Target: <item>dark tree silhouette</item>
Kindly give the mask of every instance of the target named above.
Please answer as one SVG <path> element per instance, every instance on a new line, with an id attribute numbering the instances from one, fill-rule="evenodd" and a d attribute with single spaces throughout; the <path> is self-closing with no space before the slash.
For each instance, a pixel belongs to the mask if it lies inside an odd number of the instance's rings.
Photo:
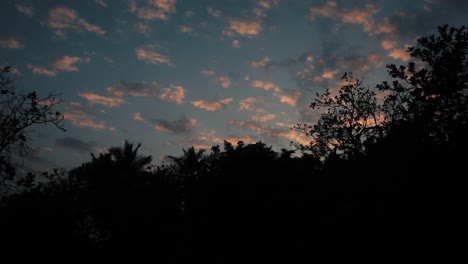
<path id="1" fill-rule="evenodd" d="M 55 110 L 57 104 L 61 102 L 60 97 L 56 94 L 51 94 L 45 97 L 39 97 L 35 91 L 26 93 L 18 91 L 14 85 L 14 79 L 9 76 L 10 67 L 4 67 L 0 72 L 0 196 L 7 195 L 12 188 L 17 188 L 18 186 L 16 171 L 12 163 L 13 157 L 24 157 L 31 148 L 28 136 L 33 126 L 40 124 L 50 124 L 61 130 L 65 131 L 63 124 L 63 115 L 59 112 Z"/>

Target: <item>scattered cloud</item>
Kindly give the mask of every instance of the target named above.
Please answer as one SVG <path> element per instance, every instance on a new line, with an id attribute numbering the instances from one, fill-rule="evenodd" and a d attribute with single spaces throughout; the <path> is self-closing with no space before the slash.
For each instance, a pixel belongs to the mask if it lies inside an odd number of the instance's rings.
<path id="1" fill-rule="evenodd" d="M 179 134 L 181 133 L 190 132 L 194 127 L 198 125 L 198 120 L 194 119 L 189 119 L 185 117 L 183 119 L 171 121 L 159 119 L 153 120 L 154 125 L 156 126 L 154 128 L 158 131 L 169 133 Z"/>
<path id="2" fill-rule="evenodd" d="M 121 81 L 117 83 L 110 86 L 106 88 L 107 92 L 115 96 L 120 97 L 127 96 L 142 97 L 146 97 L 153 96 L 155 92 L 154 90 L 154 86 L 149 85 L 145 83 L 139 83 L 133 82 Z"/>
<path id="3" fill-rule="evenodd" d="M 80 57 L 70 56 L 64 56 L 52 62 L 52 66 L 56 69 L 62 71 L 72 72 L 75 71 L 79 71 L 78 67 L 75 64 L 74 66 L 75 63 L 83 61 Z"/>
<path id="4" fill-rule="evenodd" d="M 267 139 L 279 138 L 283 138 L 287 139 L 291 141 L 295 141 L 304 144 L 310 144 L 310 138 L 306 137 L 304 134 L 290 129 L 290 127 L 275 127 L 265 126 L 253 121 L 246 122 L 237 120 L 230 120 L 226 123 L 231 126 L 236 126 L 251 130 L 255 132 L 263 137 Z"/>
<path id="5" fill-rule="evenodd" d="M 63 30 L 67 29 L 82 30 L 94 33 L 100 35 L 104 35 L 106 32 L 99 26 L 92 24 L 88 22 L 84 19 L 80 17 L 76 11 L 70 8 L 66 7 L 56 7 L 51 9 L 48 16 L 47 23 L 50 28 L 56 29 L 55 33 L 60 37 L 64 37 L 64 32 Z"/>
<path id="6" fill-rule="evenodd" d="M 221 17 L 222 13 L 221 11 L 212 7 L 208 7 L 207 10 L 208 13 L 212 16 L 216 18 L 217 18 Z"/>
<path id="7" fill-rule="evenodd" d="M 191 104 L 196 107 L 207 110 L 208 111 L 218 111 L 225 108 L 227 105 L 233 102 L 233 98 L 232 98 L 221 99 L 223 100 L 213 101 L 202 100 L 196 101 L 192 101 Z"/>
<path id="8" fill-rule="evenodd" d="M 166 101 L 171 102 L 178 104 L 182 104 L 184 100 L 186 91 L 184 87 L 176 85 L 171 85 L 170 87 L 162 89 L 161 94 L 160 92 L 159 98 Z"/>
<path id="9" fill-rule="evenodd" d="M 87 100 L 88 101 L 93 104 L 97 104 L 102 105 L 108 107 L 116 107 L 124 103 L 125 101 L 124 99 L 117 97 L 108 97 L 88 92 L 90 93 L 80 93 L 79 96 Z"/>
<path id="10" fill-rule="evenodd" d="M 318 17 L 326 17 L 337 20 L 341 20 L 341 22 L 349 24 L 354 24 L 362 26 L 363 31 L 372 34 L 391 33 L 396 31 L 396 28 L 394 27 L 386 21 L 382 23 L 378 23 L 375 19 L 375 15 L 380 12 L 380 8 L 374 4 L 367 4 L 360 8 L 349 9 L 338 6 L 337 2 L 334 0 L 327 0 L 324 4 L 315 6 L 310 9 L 310 19 L 314 20 Z"/>
<path id="11" fill-rule="evenodd" d="M 263 26 L 259 21 L 239 20 L 234 20 L 230 21 L 230 26 L 228 27 L 223 30 L 223 34 L 228 36 L 232 36 L 236 33 L 239 35 L 249 37 L 253 37 L 257 35 L 262 31 L 263 27 Z"/>
<path id="12" fill-rule="evenodd" d="M 232 81 L 229 76 L 225 75 L 224 75 L 217 77 L 217 81 L 221 83 L 221 86 L 225 88 L 229 88 L 232 84 Z"/>
<path id="13" fill-rule="evenodd" d="M 241 44 L 239 40 L 234 40 L 231 42 L 231 46 L 235 48 L 240 48 Z"/>
<path id="14" fill-rule="evenodd" d="M 144 121 L 144 119 L 141 114 L 142 113 L 137 112 L 135 114 L 134 112 L 133 119 L 133 120 L 140 121 Z"/>
<path id="15" fill-rule="evenodd" d="M 411 59 L 410 54 L 406 52 L 407 50 L 408 45 L 404 48 L 394 49 L 390 52 L 388 56 L 393 58 L 394 59 L 398 59 L 404 61 L 408 61 Z"/>
<path id="16" fill-rule="evenodd" d="M 266 122 L 272 120 L 276 118 L 276 115 L 274 114 L 256 114 L 252 116 L 251 115 L 251 119 L 254 121 L 261 122 Z"/>
<path id="17" fill-rule="evenodd" d="M 55 140 L 55 145 L 59 146 L 60 147 L 78 151 L 79 152 L 92 152 L 94 148 L 95 144 L 94 142 L 85 142 L 80 139 L 72 137 L 62 137 L 64 138 L 59 138 Z"/>
<path id="18" fill-rule="evenodd" d="M 32 6 L 25 3 L 16 3 L 15 6 L 16 10 L 21 13 L 31 17 L 32 16 L 34 15 L 34 8 Z"/>
<path id="19" fill-rule="evenodd" d="M 146 20 L 153 20 L 157 19 L 162 20 L 168 20 L 171 15 L 177 11 L 175 5 L 177 0 L 145 0 L 141 1 L 133 0 L 129 1 L 130 8 L 130 12 L 136 14 L 138 18 Z"/>
<path id="20" fill-rule="evenodd" d="M 138 22 L 133 25 L 135 30 L 140 33 L 146 36 L 147 36 L 152 32 L 152 28 L 148 25 L 144 23 Z"/>
<path id="21" fill-rule="evenodd" d="M 103 0 L 94 0 L 95 3 L 103 7 L 108 7 L 108 4 Z"/>
<path id="22" fill-rule="evenodd" d="M 203 69 L 200 73 L 206 76 L 211 76 L 215 74 L 216 73 L 212 70 L 208 69 Z"/>
<path id="23" fill-rule="evenodd" d="M 172 66 L 172 62 L 170 60 L 166 55 L 162 54 L 158 51 L 159 47 L 156 45 L 144 45 L 146 46 L 142 46 L 135 49 L 135 54 L 136 52 L 137 59 L 144 61 L 147 63 L 158 64 L 165 64 L 169 66 Z"/>
<path id="24" fill-rule="evenodd" d="M 251 67 L 256 68 L 265 68 L 270 65 L 270 58 L 268 57 L 266 57 L 261 60 L 257 61 L 250 61 L 249 63 Z"/>
<path id="25" fill-rule="evenodd" d="M 275 84 L 271 82 L 266 82 L 258 80 L 254 80 L 256 81 L 252 81 L 251 84 L 254 87 L 261 88 L 267 91 L 273 90 L 275 92 L 280 92 L 281 90 L 281 88 Z"/>
<path id="26" fill-rule="evenodd" d="M 266 111 L 262 108 L 254 106 L 257 104 L 261 104 L 265 103 L 261 100 L 257 98 L 253 97 L 248 97 L 239 102 L 240 110 L 244 110 L 253 111 L 258 113 L 262 113 Z"/>
<path id="27" fill-rule="evenodd" d="M 4 48 L 15 49 L 20 49 L 24 48 L 24 45 L 19 38 L 13 37 L 10 37 L 6 38 L 0 38 L 0 47 Z"/>
<path id="28" fill-rule="evenodd" d="M 185 33 L 189 33 L 193 32 L 193 28 L 188 26 L 182 25 L 179 26 L 179 31 Z"/>
<path id="29" fill-rule="evenodd" d="M 281 94 L 277 96 L 280 98 L 280 102 L 285 103 L 293 107 L 296 107 L 297 103 L 302 96 L 302 92 L 298 90 L 283 90 Z"/>
<path id="30" fill-rule="evenodd" d="M 78 109 L 76 109 L 63 113 L 65 121 L 66 120 L 71 121 L 73 126 L 80 127 L 92 128 L 93 129 L 102 130 L 107 129 L 106 123 L 103 121 L 98 122 L 94 121 L 95 117 L 94 116 L 83 111 Z"/>
<path id="31" fill-rule="evenodd" d="M 29 69 L 35 74 L 40 75 L 45 75 L 49 77 L 53 77 L 57 75 L 57 72 L 53 70 L 50 70 L 46 68 L 38 66 L 35 66 L 31 64 L 28 64 L 27 67 Z"/>

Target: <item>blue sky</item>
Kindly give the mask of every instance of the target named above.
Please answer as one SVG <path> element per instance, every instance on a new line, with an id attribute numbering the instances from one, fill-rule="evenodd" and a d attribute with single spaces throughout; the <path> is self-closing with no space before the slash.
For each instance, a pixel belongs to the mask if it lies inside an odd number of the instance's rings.
<path id="1" fill-rule="evenodd" d="M 51 92 L 60 93 L 63 101 L 58 107 L 64 114 L 67 133 L 48 127 L 35 127 L 31 134 L 31 145 L 38 150 L 26 160 L 28 166 L 39 169 L 75 167 L 90 159 L 90 152 L 99 153 L 112 146 L 121 146 L 125 140 L 142 143 L 142 154 L 152 155 L 158 165 L 166 155 L 180 155 L 184 147 L 209 148 L 228 140 L 234 143 L 241 140 L 247 143 L 262 141 L 278 150 L 289 145 L 290 140 L 307 143 L 308 138 L 289 129 L 296 123 L 313 123 L 320 114 L 307 108 L 316 92 L 340 88 L 340 78 L 345 71 L 351 71 L 371 86 L 386 78 L 385 64 L 389 63 L 404 64 L 409 58 L 404 51 L 408 45 L 414 45 L 417 37 L 433 33 L 438 25 L 447 24 L 454 26 L 467 24 L 468 2 L 434 0 L 390 1 L 222 0 L 133 0 L 41 1 L 5 0 L 0 2 L 0 64 L 13 66 L 18 89 L 35 90 L 44 96 Z"/>

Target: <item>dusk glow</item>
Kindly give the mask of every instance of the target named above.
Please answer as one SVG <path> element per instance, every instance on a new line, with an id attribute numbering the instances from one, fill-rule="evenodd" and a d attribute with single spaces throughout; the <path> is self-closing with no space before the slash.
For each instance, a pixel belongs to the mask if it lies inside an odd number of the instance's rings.
<path id="1" fill-rule="evenodd" d="M 61 94 L 62 102 L 57 108 L 64 113 L 66 133 L 47 126 L 36 126 L 31 134 L 31 145 L 38 150 L 25 161 L 29 168 L 41 170 L 57 167 L 69 169 L 89 160 L 91 153 L 98 153 L 112 146 L 121 146 L 125 140 L 142 143 L 141 154 L 152 155 L 156 164 L 167 155 L 177 155 L 190 146 L 208 148 L 228 140 L 235 144 L 239 139 L 251 144 L 260 140 L 277 149 L 290 148 L 289 141 L 308 143 L 308 137 L 289 128 L 298 123 L 314 123 L 319 115 L 308 107 L 316 92 L 338 88 L 344 71 L 351 71 L 371 87 L 388 77 L 384 64 L 391 63 L 402 64 L 410 60 L 405 48 L 414 44 L 417 37 L 431 33 L 441 24 L 457 26 L 467 22 L 468 2 L 435 0 L 399 1 L 354 1 L 248 0 L 244 1 L 140 0 L 35 1 L 5 0 L 0 3 L 2 29 L 0 33 L 0 66 L 10 65 L 15 76 L 15 84 L 19 89 L 34 90 L 43 95 L 53 92 Z"/>

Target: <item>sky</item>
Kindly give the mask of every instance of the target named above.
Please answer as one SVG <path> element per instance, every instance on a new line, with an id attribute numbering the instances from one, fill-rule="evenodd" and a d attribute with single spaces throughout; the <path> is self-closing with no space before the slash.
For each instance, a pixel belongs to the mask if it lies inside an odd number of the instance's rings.
<path id="1" fill-rule="evenodd" d="M 32 169 L 74 168 L 91 159 L 90 153 L 100 153 L 113 146 L 122 146 L 125 140 L 142 144 L 141 154 L 152 155 L 154 164 L 161 164 L 167 155 L 180 156 L 183 148 L 192 147 L 209 149 L 214 145 L 223 145 L 223 141 L 253 143 L 261 141 L 278 151 L 282 148 L 291 149 L 290 141 L 305 143 L 311 140 L 290 128 L 297 123 L 313 124 L 321 114 L 309 108 L 316 93 L 340 88 L 343 72 L 352 72 L 370 87 L 387 78 L 385 64 L 404 64 L 410 59 L 405 50 L 416 43 L 418 37 L 434 33 L 439 25 L 459 26 L 468 24 L 468 2 L 456 0 L 382 0 L 378 1 L 300 0 L 66 0 L 1 0 L 0 5 L 0 66 L 11 66 L 17 89 L 28 91 L 34 90 L 43 96 L 53 93 L 60 93 L 62 101 L 57 108 L 64 114 L 66 133 L 49 126 L 35 126 L 30 135 L 30 145 L 37 150 L 25 159 L 25 165 Z"/>

